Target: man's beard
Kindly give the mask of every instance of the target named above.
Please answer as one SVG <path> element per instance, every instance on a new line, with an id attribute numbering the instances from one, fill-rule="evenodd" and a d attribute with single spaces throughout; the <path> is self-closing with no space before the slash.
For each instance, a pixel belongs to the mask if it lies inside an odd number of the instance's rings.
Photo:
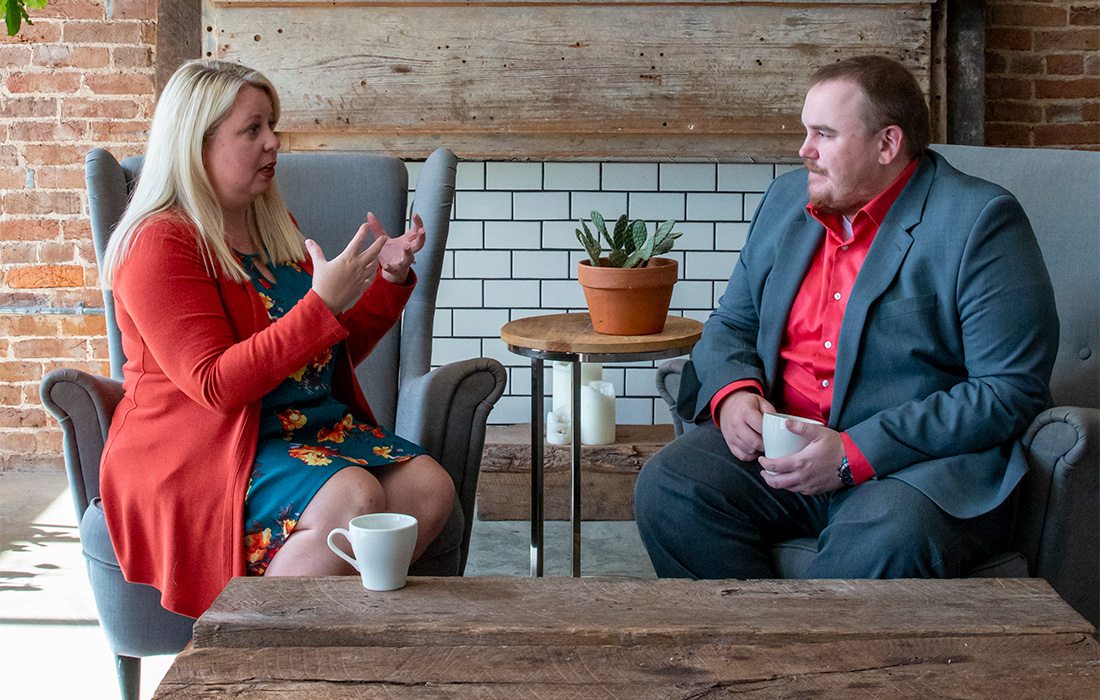
<path id="1" fill-rule="evenodd" d="M 845 207 L 847 203 L 839 201 L 829 193 L 815 194 L 808 189 L 808 196 L 809 202 L 819 213 L 830 215 L 843 215 Z M 811 161 L 804 159 L 804 167 L 811 173 L 824 175 L 825 171 L 815 166 Z"/>

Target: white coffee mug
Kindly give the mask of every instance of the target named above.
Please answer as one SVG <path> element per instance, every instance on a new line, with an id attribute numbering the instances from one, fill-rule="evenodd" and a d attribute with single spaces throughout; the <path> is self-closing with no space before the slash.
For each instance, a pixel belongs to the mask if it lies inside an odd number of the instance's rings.
<path id="1" fill-rule="evenodd" d="M 355 517 L 350 521 L 347 529 L 337 528 L 331 531 L 327 538 L 328 547 L 360 572 L 362 584 L 367 589 L 378 591 L 389 591 L 405 587 L 408 571 L 417 539 L 418 527 L 417 519 L 410 515 L 398 513 L 373 513 Z M 335 544 L 332 538 L 341 533 L 351 544 L 355 558 L 350 557 Z"/>
<path id="2" fill-rule="evenodd" d="M 800 450 L 809 443 L 809 439 L 791 432 L 785 426 L 785 421 L 790 420 L 818 425 L 824 425 L 819 421 L 787 414 L 769 414 L 763 416 L 762 436 L 764 445 L 764 456 L 768 458 L 777 458 L 787 456 Z"/>

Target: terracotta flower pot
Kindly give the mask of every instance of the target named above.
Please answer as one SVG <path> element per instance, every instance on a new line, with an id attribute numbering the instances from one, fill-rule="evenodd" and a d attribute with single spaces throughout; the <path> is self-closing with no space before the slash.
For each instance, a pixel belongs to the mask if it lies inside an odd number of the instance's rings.
<path id="1" fill-rule="evenodd" d="M 584 290 L 594 329 L 600 333 L 616 335 L 647 335 L 661 332 L 665 325 L 673 289 L 678 273 L 678 261 L 668 258 L 652 258 L 646 267 L 633 268 L 593 267 L 588 259 L 580 261 L 578 267 L 578 280 Z"/>

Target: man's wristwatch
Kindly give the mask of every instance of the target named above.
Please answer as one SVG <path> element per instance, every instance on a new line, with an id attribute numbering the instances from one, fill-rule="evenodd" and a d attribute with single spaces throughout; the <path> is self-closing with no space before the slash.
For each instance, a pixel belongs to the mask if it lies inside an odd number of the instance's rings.
<path id="1" fill-rule="evenodd" d="M 851 486 L 855 484 L 847 456 L 845 455 L 842 459 L 841 463 L 837 470 L 837 475 L 840 481 L 846 486 Z"/>

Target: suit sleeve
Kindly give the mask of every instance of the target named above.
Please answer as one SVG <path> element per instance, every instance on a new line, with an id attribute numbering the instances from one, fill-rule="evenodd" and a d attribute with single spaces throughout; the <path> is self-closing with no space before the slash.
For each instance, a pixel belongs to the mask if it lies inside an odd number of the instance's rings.
<path id="1" fill-rule="evenodd" d="M 975 219 L 959 258 L 954 300 L 964 365 L 959 380 L 951 386 L 876 413 L 846 429 L 849 435 L 881 477 L 916 463 L 933 459 L 988 450 L 1011 442 L 1022 434 L 1031 420 L 1051 402 L 1048 387 L 1058 343 L 1058 323 L 1051 284 L 1028 218 L 1014 197 L 1005 194 L 992 198 Z"/>
<path id="2" fill-rule="evenodd" d="M 144 347 L 169 380 L 197 402 L 213 410 L 228 412 L 260 399 L 315 356 L 346 336 L 347 332 L 312 290 L 281 319 L 248 337 L 240 338 L 227 309 L 234 308 L 223 296 L 223 289 L 238 284 L 225 279 L 217 280 L 206 267 L 193 230 L 182 224 L 161 221 L 148 224 L 135 241 L 132 250 L 116 273 L 113 286 L 116 298 L 135 327 Z M 249 290 L 240 290 L 244 304 L 250 300 Z M 130 360 L 144 362 L 144 357 Z"/>

